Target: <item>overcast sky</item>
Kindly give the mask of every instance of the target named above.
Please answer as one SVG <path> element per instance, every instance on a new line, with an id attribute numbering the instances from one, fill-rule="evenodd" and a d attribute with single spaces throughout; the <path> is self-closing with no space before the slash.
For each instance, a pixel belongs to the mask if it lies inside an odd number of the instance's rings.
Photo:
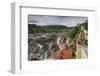
<path id="1" fill-rule="evenodd" d="M 28 22 L 29 24 L 33 24 L 42 25 L 40 26 L 45 25 L 62 25 L 71 26 L 75 26 L 79 23 L 81 23 L 85 22 L 88 18 L 86 17 L 72 16 L 53 16 L 39 15 L 28 15 Z"/>

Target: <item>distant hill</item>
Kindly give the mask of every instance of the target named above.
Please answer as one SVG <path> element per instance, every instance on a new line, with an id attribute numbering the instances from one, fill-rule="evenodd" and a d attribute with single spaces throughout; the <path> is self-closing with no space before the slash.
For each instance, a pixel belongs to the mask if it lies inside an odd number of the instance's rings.
<path id="1" fill-rule="evenodd" d="M 84 26 L 85 29 L 88 30 L 88 21 L 85 22 L 80 24 L 76 24 L 78 25 L 74 27 L 68 27 L 64 25 L 44 25 L 40 26 L 35 24 L 28 24 L 28 31 L 29 35 L 31 32 L 31 34 L 38 33 L 49 33 L 56 32 L 54 33 L 64 32 L 68 33 L 68 35 L 72 38 L 74 38 L 76 34 L 77 33 L 78 33 L 82 25 L 83 26 Z"/>
<path id="2" fill-rule="evenodd" d="M 58 32 L 62 32 L 68 29 L 68 27 L 63 25 L 51 25 L 41 26 L 34 24 L 28 24 L 28 32 L 31 33 L 37 33 L 41 32 L 46 33 Z"/>

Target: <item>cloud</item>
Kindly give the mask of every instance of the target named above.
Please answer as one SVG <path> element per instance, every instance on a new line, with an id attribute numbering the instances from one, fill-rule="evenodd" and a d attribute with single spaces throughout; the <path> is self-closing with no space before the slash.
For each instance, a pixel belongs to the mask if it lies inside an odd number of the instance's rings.
<path id="1" fill-rule="evenodd" d="M 82 23 L 86 21 L 88 18 L 86 17 L 72 16 L 52 16 L 38 15 L 29 15 L 28 18 L 28 23 L 31 24 L 37 24 L 42 26 L 43 25 L 60 25 L 73 26 L 77 25 L 78 23 Z"/>

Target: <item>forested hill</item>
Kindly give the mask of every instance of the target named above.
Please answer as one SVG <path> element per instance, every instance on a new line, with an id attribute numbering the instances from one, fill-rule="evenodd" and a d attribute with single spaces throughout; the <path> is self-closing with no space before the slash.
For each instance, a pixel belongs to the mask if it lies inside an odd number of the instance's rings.
<path id="1" fill-rule="evenodd" d="M 35 33 L 50 33 L 54 32 L 57 33 L 61 32 L 65 32 L 69 34 L 69 36 L 73 38 L 76 34 L 77 33 L 78 33 L 82 25 L 83 26 L 84 26 L 85 29 L 88 30 L 88 23 L 86 20 L 86 22 L 79 24 L 77 24 L 77 25 L 73 27 L 69 27 L 64 25 L 48 25 L 42 26 L 44 25 L 40 26 L 35 24 L 28 24 L 28 33 L 34 34 Z"/>
<path id="2" fill-rule="evenodd" d="M 34 24 L 29 24 L 28 27 L 29 32 L 32 33 L 37 33 L 41 32 L 46 33 L 58 32 L 62 32 L 66 30 L 67 28 L 68 30 L 68 27 L 63 25 L 53 25 L 41 26 Z"/>

